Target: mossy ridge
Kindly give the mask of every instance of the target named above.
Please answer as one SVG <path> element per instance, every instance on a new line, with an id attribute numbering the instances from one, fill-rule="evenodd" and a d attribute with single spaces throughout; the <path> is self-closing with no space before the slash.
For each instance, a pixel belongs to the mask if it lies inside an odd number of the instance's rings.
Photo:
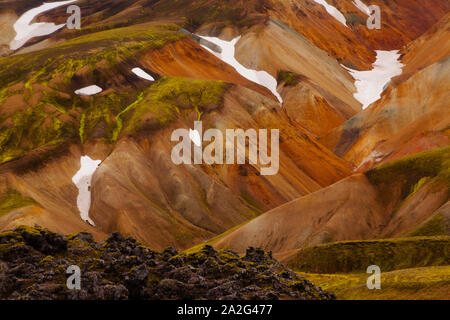
<path id="1" fill-rule="evenodd" d="M 376 184 L 385 183 L 386 181 L 397 180 L 399 176 L 410 175 L 420 176 L 416 183 L 422 178 L 429 176 L 430 177 L 434 177 L 438 176 L 440 179 L 450 183 L 450 146 L 442 148 L 421 152 L 384 164 L 376 168 L 369 170 L 366 175 L 372 183 Z"/>
<path id="2" fill-rule="evenodd" d="M 126 59 L 138 53 L 142 50 L 150 48 L 157 49 L 169 42 L 180 40 L 186 35 L 179 33 L 177 25 L 167 24 L 159 26 L 150 26 L 140 25 L 103 31 L 78 37 L 36 52 L 0 58 L 0 87 L 5 88 L 26 79 L 40 82 L 49 81 L 57 74 L 65 73 L 69 76 L 86 65 L 94 65 L 103 59 L 113 64 L 120 58 Z M 32 83 L 26 81 L 28 88 Z"/>
<path id="3" fill-rule="evenodd" d="M 123 126 L 123 124 L 122 115 L 129 111 L 132 108 L 138 104 L 143 100 L 144 96 L 144 92 L 141 92 L 135 101 L 129 105 L 127 107 L 117 114 L 115 118 L 117 123 L 116 129 L 115 127 L 112 137 L 112 141 L 117 141 L 119 135 L 122 130 Z"/>
<path id="4" fill-rule="evenodd" d="M 430 177 L 422 177 L 413 187 L 412 193 L 411 195 L 415 194 L 418 191 L 430 180 Z"/>
<path id="5" fill-rule="evenodd" d="M 377 265 L 384 271 L 416 267 L 450 265 L 450 236 L 438 236 L 436 237 L 416 237 L 396 239 L 376 240 L 338 242 L 306 248 L 301 250 L 289 261 L 288 265 L 295 270 L 316 273 L 365 272 L 367 267 L 371 265 Z"/>
<path id="6" fill-rule="evenodd" d="M 138 129 L 144 128 L 148 129 L 144 119 L 151 120 L 150 125 L 162 126 L 172 121 L 178 117 L 182 117 L 186 118 L 194 111 L 199 118 L 206 111 L 221 106 L 223 95 L 227 86 L 225 82 L 221 81 L 197 80 L 175 77 L 164 77 L 152 85 L 146 93 L 146 96 L 123 113 L 123 119 L 127 122 L 124 126 L 124 134 L 136 133 Z"/>
<path id="7" fill-rule="evenodd" d="M 365 174 L 371 183 L 382 188 L 385 186 L 394 185 L 400 182 L 402 185 L 402 200 L 413 193 L 426 183 L 432 182 L 434 184 L 444 182 L 450 187 L 450 146 L 438 149 L 417 153 L 382 165 L 376 168 L 369 170 Z M 427 178 L 426 181 L 422 179 Z"/>
<path id="8" fill-rule="evenodd" d="M 88 101 L 75 96 L 67 99 L 56 93 L 44 93 L 40 101 L 33 107 L 29 107 L 24 110 L 17 110 L 7 118 L 0 119 L 0 163 L 4 163 L 24 155 L 28 152 L 48 146 L 55 145 L 70 141 L 83 143 L 92 136 L 99 124 L 104 125 L 94 138 L 100 138 L 109 143 L 113 141 L 113 133 L 117 126 L 115 116 L 120 113 L 129 100 L 134 98 L 134 93 L 113 93 L 96 97 L 90 97 Z"/>
<path id="9" fill-rule="evenodd" d="M 447 226 L 445 218 L 442 214 L 438 213 L 429 219 L 422 225 L 414 231 L 408 234 L 407 237 L 428 236 L 432 236 L 447 235 L 447 230 L 448 226 Z"/>
<path id="10" fill-rule="evenodd" d="M 84 109 L 80 119 L 79 134 L 81 143 L 85 143 L 88 139 L 100 139 L 107 143 L 111 143 L 114 142 L 113 138 L 114 132 L 117 127 L 116 115 L 118 115 L 129 101 L 134 98 L 137 93 L 128 93 L 130 94 L 122 93 L 113 93 L 106 95 L 94 96 L 90 97 L 88 105 L 84 105 Z"/>
<path id="11" fill-rule="evenodd" d="M 450 266 L 430 266 L 432 267 L 412 268 L 404 269 L 381 273 L 381 290 L 368 290 L 366 284 L 367 280 L 370 275 L 366 273 L 334 274 L 318 274 L 302 272 L 298 272 L 298 274 L 319 286 L 323 289 L 336 294 L 337 298 L 341 300 L 443 300 L 448 300 L 450 291 Z"/>
<path id="12" fill-rule="evenodd" d="M 4 194 L 0 195 L 0 216 L 8 213 L 14 210 L 36 204 L 34 200 L 28 197 L 23 196 L 22 194 L 17 191 L 12 189 L 8 189 Z"/>
<path id="13" fill-rule="evenodd" d="M 64 115 L 56 110 L 50 112 L 44 103 L 39 103 L 34 107 L 29 107 L 22 111 L 18 110 L 10 116 L 12 126 L 4 122 L 9 119 L 5 119 L 0 125 L 1 130 L 0 137 L 0 164 L 14 159 L 23 155 L 27 152 L 39 148 L 57 144 L 72 139 L 76 136 L 77 128 L 77 124 L 75 121 L 65 120 L 59 116 Z"/>

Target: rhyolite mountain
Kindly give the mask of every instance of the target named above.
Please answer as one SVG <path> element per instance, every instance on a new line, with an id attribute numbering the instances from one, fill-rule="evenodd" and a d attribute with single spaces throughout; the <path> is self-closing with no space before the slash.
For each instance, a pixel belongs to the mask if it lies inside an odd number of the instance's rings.
<path id="1" fill-rule="evenodd" d="M 115 231 L 135 238 L 154 250 L 162 250 L 171 244 L 181 251 L 207 242 L 220 249 L 230 249 L 243 254 L 249 246 L 265 248 L 284 261 L 292 261 L 304 248 L 337 241 L 401 238 L 412 235 L 449 236 L 450 157 L 449 34 L 450 3 L 445 0 L 383 0 L 361 1 L 367 5 L 379 5 L 382 13 L 381 29 L 369 30 L 366 25 L 368 15 L 351 0 L 326 0 L 345 17 L 345 25 L 313 0 L 189 1 L 155 0 L 75 1 L 82 11 L 81 30 L 61 29 L 49 35 L 32 38 L 21 48 L 13 50 L 10 45 L 16 35 L 14 23 L 26 12 L 43 4 L 40 0 L 0 1 L 0 230 L 8 230 L 23 225 L 38 225 L 63 234 L 89 231 L 99 242 Z M 175 165 L 171 160 L 171 133 L 178 128 L 192 129 L 195 120 L 202 120 L 204 129 L 280 129 L 280 169 L 276 176 L 262 176 L 254 165 Z M 349 70 L 370 71 L 377 58 L 377 50 L 398 50 L 402 64 L 401 73 L 386 82 L 379 98 L 364 110 L 356 95 L 358 88 Z M 194 34 L 229 41 L 239 36 L 234 57 L 248 69 L 265 71 L 275 79 L 282 102 L 264 85 L 253 82 L 207 49 Z M 80 168 L 80 158 L 86 156 L 102 162 L 91 178 L 89 215 L 95 227 L 81 219 L 77 202 L 78 190 L 72 179 Z M 32 22 L 66 23 L 66 5 L 38 14 Z M 96 95 L 76 95 L 74 91 L 95 84 L 104 90 Z M 138 66 L 156 81 L 148 81 L 130 71 Z"/>

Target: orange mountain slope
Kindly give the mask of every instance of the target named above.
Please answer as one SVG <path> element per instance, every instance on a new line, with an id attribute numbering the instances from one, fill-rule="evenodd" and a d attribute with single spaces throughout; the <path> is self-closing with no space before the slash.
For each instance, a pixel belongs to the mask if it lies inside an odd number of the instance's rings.
<path id="1" fill-rule="evenodd" d="M 357 174 L 321 190 L 283 205 L 268 212 L 215 241 L 214 245 L 219 248 L 231 248 L 241 253 L 248 246 L 262 247 L 267 250 L 271 250 L 280 257 L 287 258 L 301 248 L 329 242 L 347 240 L 358 240 L 405 236 L 415 230 L 437 212 L 448 201 L 450 194 L 450 184 L 448 168 L 449 147 L 421 153 L 388 164 L 364 174 Z"/>
<path id="2" fill-rule="evenodd" d="M 362 171 L 376 164 L 395 159 L 405 155 L 448 145 L 450 141 L 449 136 L 450 114 L 448 110 L 448 104 L 450 88 L 449 69 L 449 63 L 450 47 L 447 42 L 440 45 L 440 41 L 448 37 L 449 21 L 449 16 L 447 16 L 427 33 L 404 49 L 404 56 L 402 61 L 405 65 L 403 74 L 392 81 L 388 86 L 383 94 L 381 99 L 334 130 L 321 140 L 337 154 L 352 162 Z"/>

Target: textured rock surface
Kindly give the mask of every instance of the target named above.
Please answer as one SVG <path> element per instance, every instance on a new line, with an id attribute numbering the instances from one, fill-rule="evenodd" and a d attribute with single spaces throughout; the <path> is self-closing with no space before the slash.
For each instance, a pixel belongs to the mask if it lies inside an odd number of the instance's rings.
<path id="1" fill-rule="evenodd" d="M 140 299 L 211 299 L 215 300 L 252 299 L 264 300 L 285 299 L 303 299 L 325 300 L 334 299 L 333 295 L 323 291 L 310 282 L 302 278 L 272 258 L 270 254 L 258 249 L 249 248 L 245 256 L 241 258 L 231 251 L 216 251 L 207 245 L 197 252 L 189 254 L 179 253 L 171 247 L 161 252 L 152 251 L 131 238 L 124 238 L 119 233 L 115 233 L 101 243 L 94 242 L 92 236 L 86 232 L 65 237 L 40 228 L 20 227 L 14 230 L 0 233 L 0 299 L 29 299 L 34 300 L 61 299 L 82 300 L 86 299 L 107 300 Z M 78 265 L 81 270 L 81 290 L 68 290 L 66 284 L 66 269 L 72 265 Z"/>

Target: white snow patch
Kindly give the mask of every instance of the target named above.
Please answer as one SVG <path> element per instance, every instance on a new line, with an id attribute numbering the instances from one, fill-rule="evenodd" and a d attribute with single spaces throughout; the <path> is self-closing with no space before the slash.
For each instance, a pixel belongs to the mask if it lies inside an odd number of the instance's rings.
<path id="1" fill-rule="evenodd" d="M 40 6 L 36 8 L 29 10 L 22 15 L 14 24 L 14 28 L 16 32 L 16 37 L 11 41 L 10 46 L 10 50 L 16 50 L 20 48 L 30 39 L 35 37 L 48 35 L 64 27 L 66 24 L 55 25 L 54 23 L 36 23 L 30 24 L 36 16 L 46 11 L 65 5 L 72 3 L 79 0 L 69 0 L 67 1 L 61 1 L 49 3 L 44 3 Z"/>
<path id="2" fill-rule="evenodd" d="M 75 91 L 75 94 L 80 95 L 94 95 L 99 93 L 103 91 L 104 90 L 100 87 L 96 85 L 92 85 L 87 87 L 79 89 Z"/>
<path id="3" fill-rule="evenodd" d="M 155 81 L 155 79 L 150 75 L 146 72 L 140 68 L 137 67 L 132 69 L 132 72 L 138 76 L 138 77 L 151 81 Z"/>
<path id="4" fill-rule="evenodd" d="M 198 131 L 190 129 L 189 132 L 189 136 L 191 140 L 196 146 L 200 147 L 202 143 L 202 140 Z"/>
<path id="5" fill-rule="evenodd" d="M 381 95 L 389 81 L 394 77 L 402 74 L 402 69 L 404 65 L 399 60 L 400 54 L 398 54 L 399 50 L 388 51 L 376 50 L 377 57 L 372 70 L 368 71 L 357 71 L 343 66 L 352 76 L 356 80 L 355 84 L 357 91 L 354 95 L 357 100 L 363 104 L 363 109 L 365 109 L 373 103 L 381 98 Z"/>
<path id="6" fill-rule="evenodd" d="M 86 221 L 95 227 L 95 223 L 89 218 L 89 211 L 91 203 L 91 193 L 90 189 L 91 185 L 92 177 L 94 173 L 97 169 L 101 163 L 101 160 L 93 160 L 88 156 L 82 156 L 80 161 L 81 167 L 79 171 L 73 176 L 72 180 L 79 190 L 79 193 L 77 199 L 77 205 L 80 212 L 80 215 L 83 221 Z"/>
<path id="7" fill-rule="evenodd" d="M 320 4 L 325 7 L 326 11 L 336 19 L 340 22 L 347 27 L 347 24 L 345 16 L 336 8 L 335 7 L 330 5 L 324 0 L 313 0 L 317 3 Z"/>
<path id="8" fill-rule="evenodd" d="M 201 46 L 210 52 L 226 63 L 230 65 L 235 68 L 237 72 L 249 80 L 256 83 L 261 85 L 267 88 L 276 96 L 280 103 L 283 102 L 282 98 L 277 91 L 277 80 L 265 71 L 258 71 L 246 68 L 236 60 L 235 55 L 235 46 L 241 37 L 240 36 L 230 41 L 226 41 L 215 37 L 199 36 L 202 38 L 215 44 L 221 48 L 223 52 L 218 53 L 203 45 Z"/>
<path id="9" fill-rule="evenodd" d="M 367 14 L 368 15 L 370 15 L 370 11 L 369 7 L 360 0 L 354 0 L 353 3 L 355 6 L 363 12 Z"/>

